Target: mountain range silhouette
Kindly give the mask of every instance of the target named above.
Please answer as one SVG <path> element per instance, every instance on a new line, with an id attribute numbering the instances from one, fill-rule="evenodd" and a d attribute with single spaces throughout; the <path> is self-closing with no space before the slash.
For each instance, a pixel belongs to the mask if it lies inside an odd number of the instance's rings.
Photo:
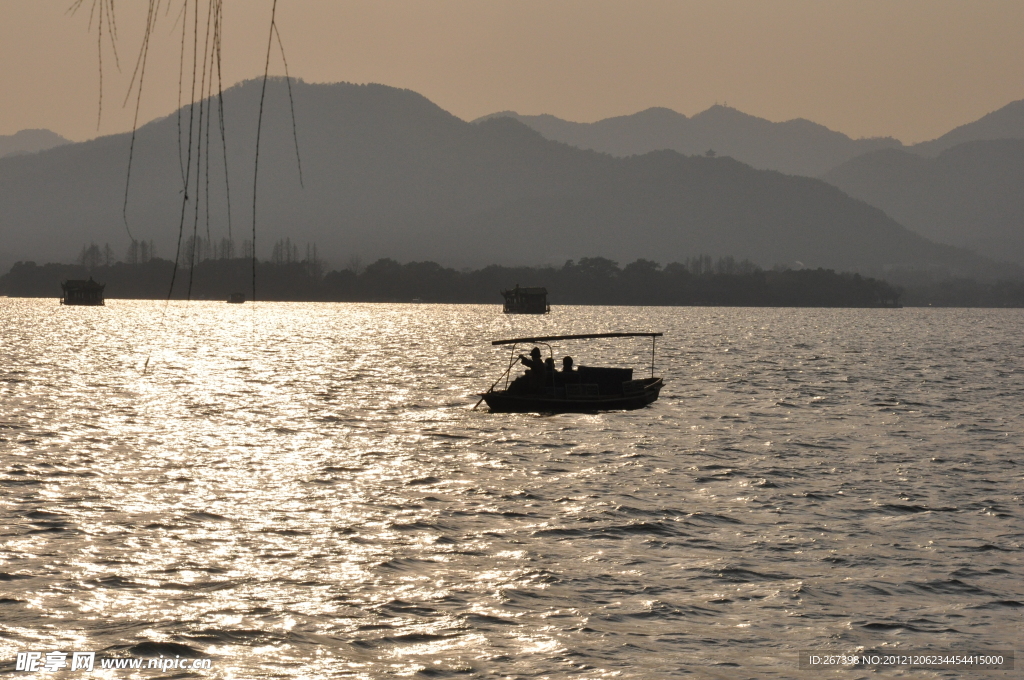
<path id="1" fill-rule="evenodd" d="M 455 266 L 561 263 L 567 259 L 597 255 L 625 263 L 642 257 L 664 263 L 702 254 L 746 258 L 765 266 L 795 263 L 871 273 L 899 268 L 940 269 L 961 273 L 992 272 L 992 262 L 967 252 L 928 241 L 877 209 L 820 180 L 757 169 L 729 157 L 688 156 L 668 149 L 622 158 L 549 140 L 522 123 L 504 116 L 469 124 L 413 92 L 381 85 L 293 83 L 295 127 L 284 79 L 268 82 L 256 196 L 256 252 L 265 258 L 276 239 L 315 243 L 328 260 L 363 259 L 432 260 Z M 129 244 L 128 229 L 136 239 L 154 241 L 159 256 L 172 258 L 180 237 L 251 239 L 254 148 L 261 82 L 248 80 L 224 92 L 226 152 L 221 148 L 214 107 L 205 110 L 202 130 L 187 107 L 137 130 L 124 224 L 123 213 L 130 136 L 124 133 L 0 160 L 0 267 L 17 260 L 72 260 L 86 242 L 110 243 L 119 253 Z M 303 183 L 294 144 L 297 137 Z"/>

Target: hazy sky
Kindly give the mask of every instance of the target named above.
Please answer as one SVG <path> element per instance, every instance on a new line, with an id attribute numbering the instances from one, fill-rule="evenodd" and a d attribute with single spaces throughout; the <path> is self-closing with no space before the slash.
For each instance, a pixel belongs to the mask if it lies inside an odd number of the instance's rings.
<path id="1" fill-rule="evenodd" d="M 718 102 L 776 121 L 804 117 L 855 137 L 893 135 L 908 143 L 929 139 L 1024 96 L 1024 0 L 278 0 L 278 20 L 291 74 L 311 82 L 376 82 L 413 89 L 465 120 L 504 109 L 586 122 L 663 105 L 691 116 Z M 0 0 L 0 92 L 0 135 L 42 126 L 77 141 L 130 128 L 134 106 L 122 107 L 144 27 L 145 1 L 116 2 L 120 73 L 108 43 L 104 45 L 103 118 L 97 131 L 99 89 L 95 19 L 89 29 L 89 0 L 74 15 L 66 13 L 73 0 Z M 224 85 L 262 74 L 272 0 L 224 0 Z M 184 0 L 161 0 L 163 8 L 151 48 L 140 119 L 144 122 L 172 112 L 177 104 L 180 25 L 175 27 Z M 283 74 L 279 55 L 275 54 L 271 70 Z"/>

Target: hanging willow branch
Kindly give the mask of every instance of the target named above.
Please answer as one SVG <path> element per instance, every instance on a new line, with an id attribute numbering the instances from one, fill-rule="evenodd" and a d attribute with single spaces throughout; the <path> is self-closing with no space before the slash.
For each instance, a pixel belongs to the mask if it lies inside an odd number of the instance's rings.
<path id="1" fill-rule="evenodd" d="M 90 7 L 89 30 L 91 30 L 95 18 L 97 29 L 97 52 L 99 67 L 99 98 L 97 124 L 97 130 L 99 130 L 102 117 L 103 93 L 103 39 L 105 26 L 110 44 L 110 48 L 114 58 L 116 68 L 120 71 L 119 57 L 117 51 L 117 31 L 114 8 L 114 0 L 93 0 Z M 83 6 L 85 0 L 74 0 L 65 13 L 73 15 Z"/>
<path id="2" fill-rule="evenodd" d="M 232 223 L 222 75 L 223 0 L 180 0 L 180 7 L 171 30 L 181 26 L 179 65 L 177 122 L 179 167 L 181 174 L 181 202 L 176 250 L 167 300 L 171 298 L 181 261 L 189 200 L 193 201 L 191 251 L 188 255 L 190 270 L 194 269 L 197 253 L 200 201 L 205 201 L 207 241 L 210 242 L 210 132 L 214 93 L 218 104 L 218 126 L 224 166 L 224 184 L 226 196 L 228 237 L 232 239 Z M 130 240 L 136 242 L 127 219 L 135 146 L 143 88 L 151 41 L 161 16 L 168 16 L 177 0 L 149 0 L 142 41 L 122 107 L 127 106 L 134 93 L 135 104 L 122 207 L 122 220 Z M 304 185 L 291 80 L 282 38 L 276 22 L 277 0 L 273 1 L 256 133 L 254 169 L 251 255 L 252 261 L 252 297 L 256 299 L 256 237 L 259 158 L 263 115 L 272 49 L 276 40 L 284 67 L 290 107 L 293 135 L 300 186 Z M 90 6 L 89 31 L 95 19 L 97 28 L 99 79 L 98 129 L 102 116 L 105 31 L 118 71 L 120 67 L 117 49 L 117 30 L 114 0 L 92 0 Z M 87 0 L 73 0 L 67 12 L 75 15 Z M 187 106 L 182 105 L 189 67 L 192 71 Z M 200 23 L 205 4 L 205 33 L 200 44 Z M 191 295 L 192 275 L 190 271 L 187 300 Z M 183 119 L 186 107 L 188 119 L 185 126 Z"/>

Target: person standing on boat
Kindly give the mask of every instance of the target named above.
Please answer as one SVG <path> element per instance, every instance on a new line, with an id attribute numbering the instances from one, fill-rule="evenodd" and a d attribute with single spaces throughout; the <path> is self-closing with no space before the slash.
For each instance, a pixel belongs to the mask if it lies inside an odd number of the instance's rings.
<path id="1" fill-rule="evenodd" d="M 567 375 L 574 373 L 573 367 L 574 361 L 571 356 L 564 356 L 562 362 L 562 374 Z"/>
<path id="2" fill-rule="evenodd" d="M 520 353 L 519 357 L 520 361 L 529 369 L 538 370 L 543 370 L 543 362 L 541 359 L 541 350 L 537 347 L 533 347 L 530 352 L 530 357 L 528 358 Z"/>
<path id="3" fill-rule="evenodd" d="M 545 376 L 546 370 L 545 365 L 541 358 L 541 352 L 538 347 L 534 347 L 530 353 L 529 359 L 523 355 L 519 355 L 520 362 L 528 368 L 527 375 L 530 386 L 533 390 L 538 390 L 545 385 Z"/>

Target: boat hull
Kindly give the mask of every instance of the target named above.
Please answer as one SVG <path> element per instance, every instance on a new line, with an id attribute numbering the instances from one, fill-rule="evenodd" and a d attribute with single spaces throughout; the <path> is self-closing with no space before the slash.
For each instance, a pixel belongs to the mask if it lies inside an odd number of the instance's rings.
<path id="1" fill-rule="evenodd" d="M 512 393 L 503 390 L 493 391 L 480 395 L 487 404 L 491 412 L 581 413 L 617 410 L 633 410 L 642 408 L 656 401 L 664 384 L 662 378 L 649 378 L 642 381 L 634 381 L 646 383 L 640 389 L 626 394 L 583 397 L 561 397 L 548 395 Z"/>

